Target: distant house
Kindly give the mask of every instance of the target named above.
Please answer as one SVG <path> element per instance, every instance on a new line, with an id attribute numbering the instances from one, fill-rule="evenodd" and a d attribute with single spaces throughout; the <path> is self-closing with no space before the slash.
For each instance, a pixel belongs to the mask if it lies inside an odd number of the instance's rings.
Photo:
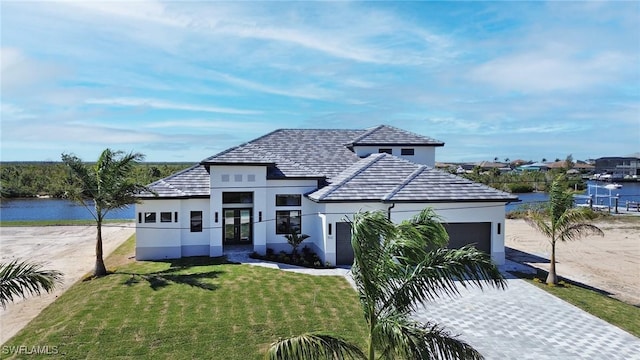
<path id="1" fill-rule="evenodd" d="M 631 157 L 602 157 L 595 160 L 595 172 L 599 174 L 607 173 L 612 175 L 612 179 L 621 179 L 627 177 L 636 177 L 640 176 L 640 156 L 633 156 Z"/>
<path id="2" fill-rule="evenodd" d="M 140 194 L 141 203 L 136 205 L 136 258 L 141 260 L 175 258 L 190 256 L 221 256 L 229 246 L 246 245 L 249 249 L 264 254 L 269 247 L 275 251 L 290 250 L 284 235 L 294 231 L 311 235 L 303 244 L 315 251 L 323 260 L 332 264 L 351 264 L 353 260 L 349 216 L 361 210 L 382 210 L 395 222 L 407 219 L 427 207 L 432 207 L 444 220 L 451 239 L 450 247 L 458 247 L 470 243 L 490 254 L 496 264 L 504 264 L 504 232 L 505 204 L 518 200 L 515 196 L 434 168 L 436 148 L 444 146 L 443 142 L 390 126 L 382 125 L 374 128 L 359 130 L 280 129 L 212 156 L 185 170 L 151 184 L 154 193 Z"/>
<path id="3" fill-rule="evenodd" d="M 520 166 L 517 167 L 516 170 L 521 171 L 538 171 L 545 172 L 549 170 L 549 168 L 548 164 L 544 163 L 536 162 L 537 163 L 533 163 Z"/>

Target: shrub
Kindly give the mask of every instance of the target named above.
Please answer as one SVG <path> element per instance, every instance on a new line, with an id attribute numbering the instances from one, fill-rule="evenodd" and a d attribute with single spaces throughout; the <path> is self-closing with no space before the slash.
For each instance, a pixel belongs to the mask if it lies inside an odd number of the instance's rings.
<path id="1" fill-rule="evenodd" d="M 512 193 L 529 193 L 534 191 L 534 187 L 529 184 L 519 183 L 515 183 L 513 184 L 508 184 L 509 191 Z"/>

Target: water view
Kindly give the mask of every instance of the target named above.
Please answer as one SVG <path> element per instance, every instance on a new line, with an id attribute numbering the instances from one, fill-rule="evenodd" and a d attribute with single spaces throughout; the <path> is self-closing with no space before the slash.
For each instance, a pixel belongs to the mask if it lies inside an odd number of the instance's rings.
<path id="1" fill-rule="evenodd" d="M 89 211 L 85 207 L 65 199 L 43 199 L 3 199 L 0 203 L 0 221 L 24 221 L 47 220 L 92 220 L 93 218 Z M 127 208 L 118 210 L 113 210 L 107 214 L 107 219 L 134 219 L 134 205 Z"/>
<path id="2" fill-rule="evenodd" d="M 0 221 L 58 220 L 89 220 L 93 219 L 90 213 L 84 207 L 65 199 L 3 199 L 0 203 Z M 611 196 L 619 196 L 619 207 L 624 208 L 627 201 L 640 202 L 640 183 L 622 183 L 622 188 L 611 190 Z M 506 205 L 506 212 L 512 211 L 525 204 L 540 203 L 548 200 L 548 193 L 526 193 L 518 195 L 521 202 Z M 106 218 L 110 219 L 135 219 L 134 205 L 127 208 L 110 212 Z M 594 196 L 594 204 L 609 205 L 609 189 L 599 188 L 597 201 Z M 584 203 L 585 199 L 577 199 L 577 203 Z M 596 185 L 602 186 L 608 184 L 600 182 Z M 591 180 L 589 184 L 595 185 Z"/>

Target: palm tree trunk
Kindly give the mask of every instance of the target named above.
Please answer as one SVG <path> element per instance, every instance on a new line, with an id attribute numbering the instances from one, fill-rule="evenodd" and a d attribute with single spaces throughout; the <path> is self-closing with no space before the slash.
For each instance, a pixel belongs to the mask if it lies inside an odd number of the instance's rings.
<path id="1" fill-rule="evenodd" d="M 552 284 L 554 285 L 558 283 L 556 272 L 555 248 L 556 243 L 557 242 L 553 241 L 551 243 L 551 252 L 550 267 L 548 275 L 546 281 L 547 284 Z"/>
<path id="2" fill-rule="evenodd" d="M 375 319 L 371 319 L 370 323 L 369 338 L 369 354 L 368 359 L 371 360 L 375 360 L 375 351 L 373 337 L 374 330 L 375 324 Z"/>
<path id="3" fill-rule="evenodd" d="M 102 221 L 98 219 L 97 224 L 96 250 L 96 260 L 94 272 L 94 276 L 98 277 L 107 275 L 107 273 L 103 258 L 103 250 L 102 233 L 101 229 Z"/>

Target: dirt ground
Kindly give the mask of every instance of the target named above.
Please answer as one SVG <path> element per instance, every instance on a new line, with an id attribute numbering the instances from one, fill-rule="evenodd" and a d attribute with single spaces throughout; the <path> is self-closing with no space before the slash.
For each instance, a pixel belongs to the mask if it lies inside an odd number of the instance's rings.
<path id="1" fill-rule="evenodd" d="M 64 275 L 63 283 L 52 293 L 18 300 L 14 303 L 8 304 L 6 309 L 0 308 L 0 344 L 4 343 L 41 312 L 48 305 L 73 284 L 79 280 L 92 270 L 95 263 L 95 242 L 96 230 L 94 226 L 44 226 L 40 227 L 0 227 L 0 261 L 4 263 L 15 259 L 26 260 L 45 263 L 44 268 L 60 270 Z M 103 227 L 103 248 L 105 256 L 114 250 L 135 232 L 134 224 L 108 224 Z"/>
<path id="2" fill-rule="evenodd" d="M 576 241 L 556 243 L 556 270 L 558 275 L 580 282 L 607 292 L 613 297 L 640 307 L 640 216 L 632 221 L 599 222 L 594 224 L 603 230 L 605 236 L 589 236 Z M 550 245 L 547 239 L 531 227 L 523 220 L 507 220 L 505 226 L 505 242 L 507 257 L 545 270 L 549 270 Z"/>

